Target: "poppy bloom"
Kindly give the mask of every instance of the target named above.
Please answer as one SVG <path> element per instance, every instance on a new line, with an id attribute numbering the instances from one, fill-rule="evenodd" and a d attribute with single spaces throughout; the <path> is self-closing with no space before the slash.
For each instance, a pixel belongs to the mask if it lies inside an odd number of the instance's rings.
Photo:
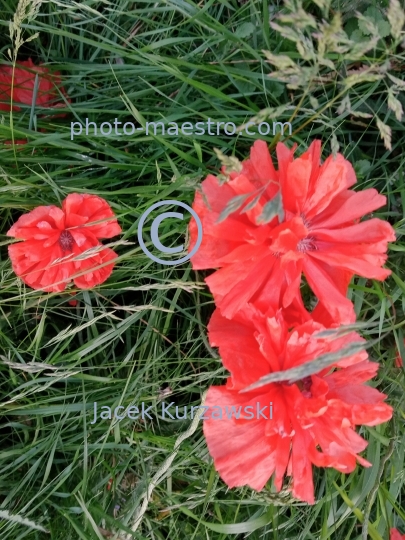
<path id="1" fill-rule="evenodd" d="M 383 281 L 391 272 L 382 268 L 387 258 L 387 243 L 395 240 L 394 230 L 387 222 L 375 218 L 360 222 L 360 218 L 385 204 L 387 199 L 372 188 L 358 192 L 348 189 L 356 183 L 355 173 L 350 163 L 341 155 L 330 156 L 320 164 L 321 141 L 317 140 L 298 159 L 293 157 L 295 147 L 289 150 L 283 142 L 277 144 L 278 172 L 274 168 L 266 143 L 258 139 L 251 148 L 250 159 L 244 161 L 240 172 L 232 172 L 225 184 L 211 174 L 202 183 L 202 194 L 197 193 L 193 205 L 202 222 L 204 237 L 200 248 L 191 260 L 194 269 L 220 268 L 206 279 L 217 305 L 226 317 L 232 317 L 244 302 L 253 302 L 264 310 L 268 305 L 285 308 L 295 302 L 304 306 L 299 292 L 302 272 L 319 301 L 312 316 L 327 325 L 355 322 L 353 304 L 346 297 L 348 285 L 354 274 Z M 245 195 L 244 205 L 219 222 L 219 217 L 224 210 Z M 191 245 L 196 242 L 197 228 L 193 219 L 190 223 Z M 279 206 L 279 215 L 273 218 L 271 209 Z"/>
<path id="2" fill-rule="evenodd" d="M 40 206 L 28 213 L 21 216 L 8 232 L 7 235 L 24 241 L 8 245 L 9 255 L 15 272 L 29 287 L 46 291 L 63 291 L 72 280 L 77 287 L 83 289 L 91 288 L 104 282 L 111 274 L 117 254 L 112 250 L 103 246 L 98 240 L 110 238 L 122 232 L 111 208 L 105 200 L 95 195 L 73 193 L 67 196 L 62 205 L 62 209 L 55 206 Z"/>
<path id="3" fill-rule="evenodd" d="M 325 353 L 336 353 L 353 342 L 365 341 L 355 332 L 334 339 L 317 334 L 325 328 L 319 323 L 310 320 L 290 331 L 280 310 L 264 314 L 251 304 L 246 304 L 232 320 L 225 318 L 217 308 L 209 322 L 209 339 L 212 346 L 218 347 L 223 364 L 231 373 L 225 386 L 213 386 L 209 390 L 204 404 L 210 408 L 204 420 L 204 431 L 209 451 L 219 474 L 229 487 L 247 486 L 260 491 L 273 474 L 275 487 L 280 491 L 285 473 L 292 478 L 292 495 L 311 504 L 314 500 L 312 465 L 334 468 L 347 474 L 354 470 L 357 462 L 364 466 L 372 465 L 358 454 L 366 448 L 367 443 L 355 430 L 356 425 L 374 426 L 391 419 L 393 409 L 382 401 L 387 397 L 375 389 L 364 384 L 376 374 L 379 364 L 369 361 L 366 351 L 362 349 L 328 367 L 295 383 L 284 381 L 249 390 L 245 389 L 271 372 L 284 371 L 312 361 Z M 226 411 L 234 411 L 235 415 L 219 415 L 218 407 Z M 245 410 L 251 407 L 248 414 L 237 417 L 237 411 Z"/>
<path id="4" fill-rule="evenodd" d="M 14 140 L 14 145 L 18 146 L 23 145 L 24 145 L 28 142 L 27 141 L 26 139 L 16 139 L 18 140 Z M 7 145 L 11 145 L 12 143 L 12 141 L 5 141 L 4 144 Z"/>
<path id="5" fill-rule="evenodd" d="M 403 362 L 400 351 L 397 348 L 396 353 L 395 362 L 395 366 L 400 368 L 403 367 Z M 404 347 L 405 345 L 405 338 L 404 340 Z"/>
<path id="6" fill-rule="evenodd" d="M 60 72 L 51 73 L 48 68 L 41 66 L 35 66 L 31 59 L 27 61 L 19 62 L 16 66 L 14 72 L 14 85 L 13 82 L 13 66 L 0 65 L 0 110 L 9 111 L 11 102 L 13 102 L 12 110 L 17 111 L 22 109 L 17 103 L 31 106 L 33 101 L 36 75 L 38 74 L 37 92 L 35 102 L 38 107 L 64 107 L 66 103 L 60 102 L 60 94 L 57 89 L 59 87 L 62 94 L 67 95 L 61 85 Z"/>
<path id="7" fill-rule="evenodd" d="M 390 531 L 390 540 L 405 540 L 405 535 L 402 535 L 397 529 L 393 528 L 391 528 Z"/>
<path id="8" fill-rule="evenodd" d="M 73 307 L 76 307 L 78 304 L 78 300 L 74 299 L 75 297 L 76 295 L 74 293 L 70 293 L 72 294 L 70 295 L 74 297 L 73 299 L 68 301 L 68 304 Z"/>

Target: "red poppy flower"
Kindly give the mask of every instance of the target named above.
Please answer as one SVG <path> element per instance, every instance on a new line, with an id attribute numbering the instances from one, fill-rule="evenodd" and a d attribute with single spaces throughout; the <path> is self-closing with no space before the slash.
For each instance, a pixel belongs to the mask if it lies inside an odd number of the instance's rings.
<path id="1" fill-rule="evenodd" d="M 68 303 L 70 306 L 75 307 L 78 305 L 78 300 L 74 299 L 76 298 L 76 295 L 74 293 L 70 293 L 70 296 L 73 296 L 73 299 L 69 300 Z"/>
<path id="2" fill-rule="evenodd" d="M 7 235 L 24 241 L 9 245 L 9 255 L 15 272 L 29 287 L 46 291 L 63 291 L 68 283 L 73 280 L 75 285 L 82 289 L 91 288 L 104 282 L 111 274 L 117 254 L 112 250 L 103 246 L 98 239 L 110 238 L 120 233 L 121 229 L 112 210 L 105 200 L 95 195 L 73 193 L 67 196 L 62 205 L 62 209 L 55 206 L 39 206 L 27 214 L 22 215 L 9 231 Z"/>
<path id="3" fill-rule="evenodd" d="M 202 221 L 204 236 L 201 247 L 191 260 L 194 269 L 221 268 L 206 279 L 217 305 L 226 317 L 232 317 L 243 303 L 252 301 L 265 310 L 268 305 L 285 308 L 294 302 L 302 302 L 300 294 L 301 273 L 304 274 L 319 303 L 313 314 L 314 318 L 328 324 L 354 322 L 355 316 L 352 303 L 346 298 L 348 284 L 354 274 L 383 281 L 391 272 L 382 268 L 387 258 L 387 243 L 395 240 L 394 230 L 387 222 L 373 218 L 359 223 L 360 218 L 385 204 L 386 198 L 373 189 L 358 192 L 348 189 L 356 183 L 355 173 L 350 163 L 341 155 L 329 156 L 321 166 L 320 161 L 321 141 L 314 141 L 308 150 L 298 158 L 293 158 L 294 148 L 290 150 L 282 143 L 277 144 L 278 172 L 274 168 L 266 143 L 258 140 L 253 145 L 249 159 L 244 162 L 241 173 L 233 172 L 227 182 L 223 183 L 211 174 L 202 182 L 202 194 L 197 192 L 193 206 Z M 245 196 L 245 205 L 257 198 L 257 204 L 245 212 L 243 206 L 218 223 L 219 215 L 236 196 Z M 276 206 L 280 191 L 284 218 L 273 217 L 269 223 L 260 223 L 260 217 L 266 204 Z M 197 228 L 193 219 L 190 223 L 191 245 L 196 242 Z"/>
<path id="4" fill-rule="evenodd" d="M 395 366 L 400 368 L 403 367 L 403 362 L 400 351 L 397 348 L 396 353 L 395 362 Z M 404 340 L 404 347 L 405 345 L 405 338 Z"/>
<path id="5" fill-rule="evenodd" d="M 358 462 L 364 466 L 372 465 L 358 454 L 367 447 L 367 442 L 355 432 L 355 425 L 373 426 L 391 419 L 393 409 L 382 401 L 387 397 L 375 389 L 363 384 L 376 374 L 379 365 L 368 360 L 367 353 L 363 350 L 343 359 L 332 366 L 293 384 L 286 382 L 274 383 L 240 393 L 262 377 L 276 371 L 283 371 L 309 362 L 326 353 L 337 352 L 352 342 L 364 340 L 354 332 L 337 339 L 316 335 L 325 328 L 319 323 L 310 320 L 290 331 L 283 318 L 281 310 L 265 315 L 249 303 L 231 320 L 224 318 L 219 309 L 215 311 L 209 324 L 209 338 L 212 346 L 218 347 L 224 366 L 232 373 L 225 386 L 214 386 L 209 389 L 205 405 L 211 408 L 205 414 L 204 431 L 209 451 L 219 474 L 229 487 L 247 485 L 256 490 L 261 490 L 274 472 L 276 489 L 281 490 L 284 475 L 292 476 L 292 495 L 311 504 L 315 501 L 311 466 L 332 467 L 344 473 L 352 472 Z M 236 415 L 227 415 L 233 406 Z M 225 411 L 221 419 L 218 407 Z M 237 419 L 236 414 L 238 410 L 244 413 Z M 270 413 L 272 403 L 272 419 Z"/>
<path id="6" fill-rule="evenodd" d="M 25 145 L 27 143 L 27 139 L 16 139 L 18 140 L 14 140 L 14 145 L 18 146 L 23 145 Z M 6 140 L 8 141 L 4 141 L 4 144 L 8 146 L 13 144 L 11 140 Z"/>
<path id="7" fill-rule="evenodd" d="M 405 540 L 405 535 L 401 535 L 401 534 L 397 529 L 393 528 L 391 528 L 390 531 L 390 540 Z"/>
<path id="8" fill-rule="evenodd" d="M 13 66 L 0 65 L 0 110 L 9 111 L 11 102 L 13 100 L 13 110 L 18 111 L 22 108 L 16 104 L 32 105 L 36 74 L 38 74 L 38 82 L 36 100 L 36 105 L 40 107 L 64 107 L 66 103 L 60 102 L 60 94 L 57 89 L 58 86 L 63 95 L 67 94 L 61 86 L 60 72 L 51 73 L 48 68 L 41 66 L 35 66 L 31 59 L 18 63 L 14 71 L 14 84 L 12 84 L 13 70 Z"/>

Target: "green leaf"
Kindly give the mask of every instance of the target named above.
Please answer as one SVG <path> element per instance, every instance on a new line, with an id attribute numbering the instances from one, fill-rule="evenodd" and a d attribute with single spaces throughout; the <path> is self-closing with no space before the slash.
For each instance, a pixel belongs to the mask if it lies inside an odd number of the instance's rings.
<path id="1" fill-rule="evenodd" d="M 231 199 L 227 204 L 220 214 L 219 219 L 218 217 L 217 223 L 219 223 L 223 221 L 232 213 L 236 211 L 242 206 L 245 201 L 250 195 L 251 194 L 247 194 L 243 195 L 239 195 Z"/>
<path id="2" fill-rule="evenodd" d="M 191 518 L 200 522 L 210 530 L 220 533 L 227 534 L 236 534 L 249 533 L 265 526 L 271 521 L 273 514 L 272 507 L 266 513 L 259 517 L 249 520 L 245 522 L 229 524 L 216 524 L 205 521 L 203 521 L 191 511 L 183 507 L 179 507 L 181 511 Z"/>
<path id="3" fill-rule="evenodd" d="M 356 504 L 350 499 L 343 489 L 341 489 L 334 481 L 333 484 L 347 505 L 353 512 L 357 519 L 363 524 L 364 519 L 364 515 L 362 511 L 358 508 L 356 508 Z M 383 539 L 372 524 L 369 521 L 368 528 L 368 533 L 372 540 L 383 540 Z"/>
<path id="4" fill-rule="evenodd" d="M 255 30 L 255 26 L 250 22 L 245 22 L 238 27 L 235 32 L 235 36 L 239 37 L 240 38 L 245 38 L 249 37 L 253 34 Z"/>
<path id="5" fill-rule="evenodd" d="M 240 212 L 241 214 L 253 209 L 258 203 L 262 195 L 262 189 L 259 194 L 254 197 Z"/>
<path id="6" fill-rule="evenodd" d="M 364 349 L 379 341 L 375 340 L 372 342 L 354 342 L 336 352 L 324 354 L 297 367 L 282 371 L 272 373 L 261 378 L 253 384 L 241 390 L 240 393 L 244 393 L 272 383 L 283 382 L 291 384 L 311 375 L 315 374 L 324 369 Z"/>
<path id="7" fill-rule="evenodd" d="M 273 98 L 277 98 L 281 96 L 284 92 L 284 85 L 269 78 L 264 81 L 265 89 L 266 87 L 267 92 L 271 94 Z"/>
<path id="8" fill-rule="evenodd" d="M 379 20 L 381 21 L 378 21 L 377 25 L 380 37 L 384 38 L 390 35 L 390 26 L 388 22 L 384 20 Z"/>
<path id="9" fill-rule="evenodd" d="M 377 28 L 379 36 L 383 38 L 390 35 L 390 26 L 388 22 L 383 18 L 382 14 L 379 10 L 372 6 L 370 6 L 364 13 L 364 17 L 369 21 Z M 360 29 L 364 35 L 370 35 L 372 32 L 366 20 L 359 19 L 358 24 Z"/>
<path id="10" fill-rule="evenodd" d="M 278 216 L 280 223 L 284 218 L 284 208 L 283 208 L 281 192 L 279 191 L 273 198 L 264 205 L 263 210 L 261 214 L 257 219 L 257 224 L 265 224 L 271 221 L 274 217 Z"/>
<path id="11" fill-rule="evenodd" d="M 359 176 L 364 177 L 369 169 L 370 169 L 371 165 L 370 161 L 363 159 L 364 160 L 359 160 L 354 163 L 354 168 L 357 176 Z"/>
<path id="12" fill-rule="evenodd" d="M 358 29 L 354 31 L 353 31 L 350 36 L 350 39 L 356 42 L 356 43 L 360 43 L 366 41 L 368 41 L 368 37 L 359 29 Z"/>

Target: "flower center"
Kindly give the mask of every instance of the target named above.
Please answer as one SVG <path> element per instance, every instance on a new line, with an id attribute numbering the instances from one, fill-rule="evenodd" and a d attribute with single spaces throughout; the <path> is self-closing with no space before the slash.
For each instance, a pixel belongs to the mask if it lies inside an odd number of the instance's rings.
<path id="1" fill-rule="evenodd" d="M 318 249 L 315 242 L 315 237 L 311 236 L 307 236 L 306 238 L 300 240 L 297 244 L 297 251 L 303 252 L 316 250 Z"/>
<path id="2" fill-rule="evenodd" d="M 60 234 L 59 240 L 59 244 L 63 251 L 72 251 L 74 241 L 73 237 L 69 231 L 65 230 Z"/>
<path id="3" fill-rule="evenodd" d="M 296 382 L 297 385 L 301 392 L 304 397 L 311 397 L 311 394 L 312 380 L 311 376 L 308 376 Z"/>
<path id="4" fill-rule="evenodd" d="M 272 232 L 270 237 L 271 241 L 271 251 L 278 256 L 283 255 L 289 252 L 304 253 L 308 251 L 312 251 L 317 249 L 316 241 L 315 237 L 309 234 L 310 230 L 308 229 L 309 223 L 302 214 L 301 216 L 296 216 L 289 220 L 278 225 Z"/>

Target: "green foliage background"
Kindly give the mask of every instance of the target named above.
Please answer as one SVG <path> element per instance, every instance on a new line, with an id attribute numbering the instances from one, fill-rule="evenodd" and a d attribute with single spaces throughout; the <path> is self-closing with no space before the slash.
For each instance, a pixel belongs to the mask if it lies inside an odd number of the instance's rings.
<path id="1" fill-rule="evenodd" d="M 201 180 L 221 166 L 213 149 L 244 160 L 255 137 L 240 133 L 234 136 L 153 136 L 140 132 L 128 137 L 70 136 L 70 121 L 129 121 L 141 126 L 147 121 L 173 122 L 228 121 L 240 126 L 252 119 L 293 123 L 293 135 L 283 138 L 302 152 L 314 138 L 322 138 L 324 157 L 339 148 L 356 169 L 359 189 L 375 187 L 388 198 L 388 205 L 376 214 L 394 224 L 398 240 L 388 253 L 392 276 L 384 283 L 355 279 L 349 291 L 359 320 L 377 324 L 362 333 L 368 339 L 383 337 L 369 352 L 382 365 L 374 385 L 387 394 L 395 412 L 390 424 L 359 430 L 370 441 L 364 455 L 374 466 L 345 475 L 329 469 L 314 471 L 317 503 L 312 507 L 291 499 L 286 489 L 275 495 L 271 482 L 261 494 L 248 489 L 228 489 L 215 472 L 200 426 L 180 443 L 171 467 L 157 485 L 134 538 L 196 540 L 233 538 L 327 540 L 387 539 L 392 525 L 405 532 L 404 489 L 404 369 L 395 367 L 396 346 L 404 357 L 403 334 L 405 301 L 404 232 L 405 205 L 403 108 L 405 83 L 405 37 L 399 2 L 294 2 L 242 1 L 144 0 L 24 1 L 4 0 L 0 7 L 0 51 L 3 64 L 30 58 L 62 73 L 64 86 L 72 102 L 65 102 L 66 117 L 52 117 L 44 108 L 27 106 L 12 114 L 3 112 L 0 118 L 0 205 L 1 213 L 0 280 L 0 367 L 2 402 L 0 457 L 0 539 L 7 540 L 126 538 L 152 478 L 172 453 L 178 436 L 189 428 L 190 420 L 169 421 L 158 418 L 162 399 L 182 405 L 198 405 L 207 386 L 222 382 L 227 375 L 206 339 L 206 326 L 214 305 L 202 278 L 187 263 L 173 268 L 152 263 L 139 248 L 136 234 L 138 218 L 155 201 L 174 198 L 190 204 Z M 120 255 L 111 279 L 93 291 L 76 291 L 77 307 L 69 305 L 70 293 L 46 294 L 26 288 L 13 274 L 7 254 L 7 231 L 19 216 L 39 205 L 59 204 L 71 192 L 95 193 L 109 200 L 125 233 L 112 246 Z M 154 421 L 103 421 L 91 426 L 93 401 L 113 407 L 149 402 L 156 412 Z M 186 241 L 186 224 L 177 220 L 164 226 L 162 238 L 177 245 Z M 5 141 L 27 139 L 28 144 L 13 146 Z M 273 149 L 279 136 L 263 137 Z M 9 20 L 15 22 L 10 40 Z"/>

